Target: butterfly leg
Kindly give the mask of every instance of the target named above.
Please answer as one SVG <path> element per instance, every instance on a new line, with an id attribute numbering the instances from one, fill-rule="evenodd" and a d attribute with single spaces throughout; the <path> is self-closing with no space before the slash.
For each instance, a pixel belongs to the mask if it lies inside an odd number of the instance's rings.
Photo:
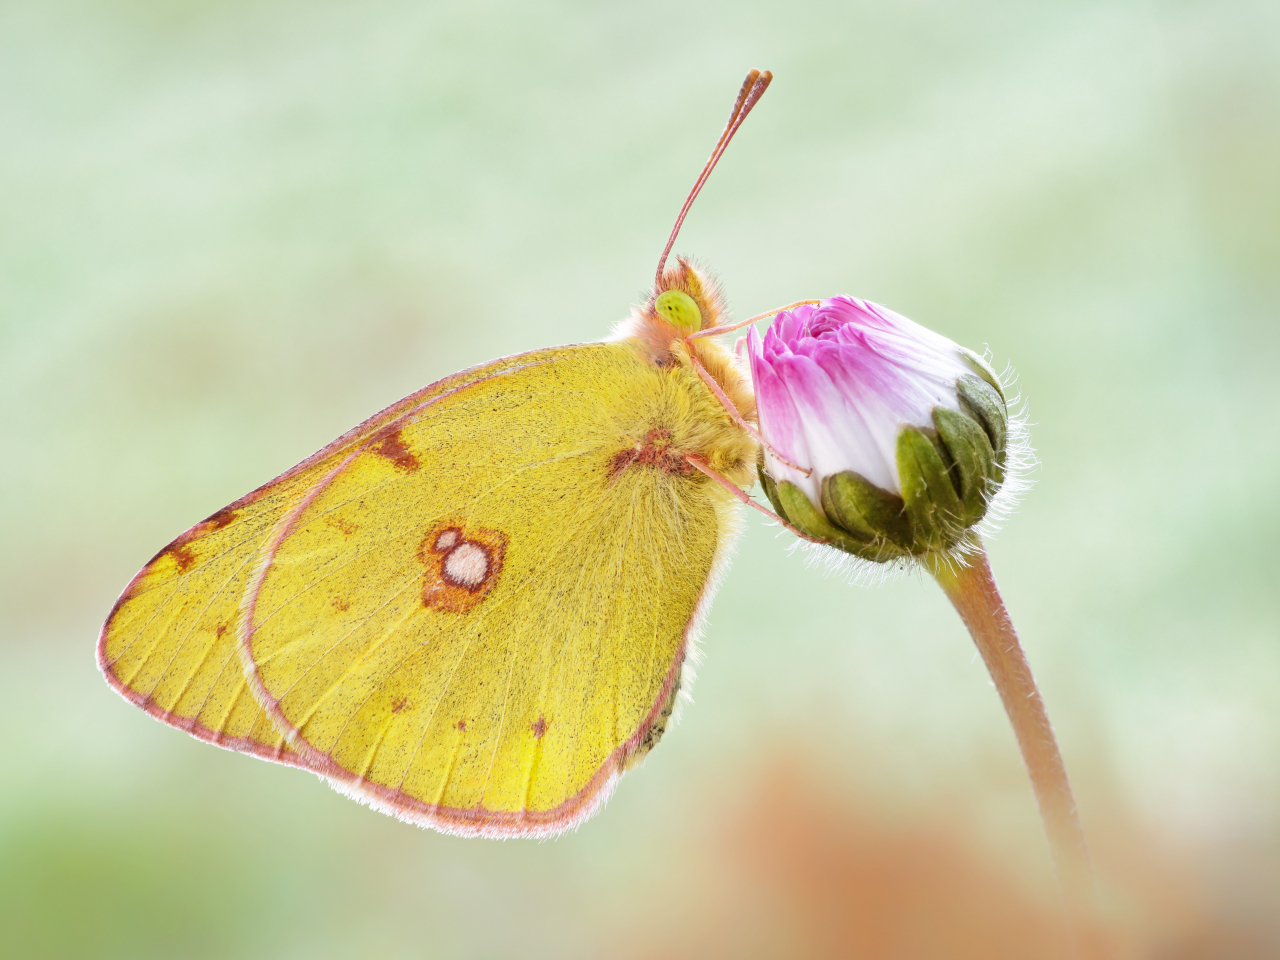
<path id="1" fill-rule="evenodd" d="M 821 544 L 827 542 L 803 533 L 772 511 L 758 503 L 739 487 L 713 469 L 706 459 L 696 454 L 685 454 L 685 460 L 691 465 L 728 491 L 742 502 L 775 520 L 792 533 L 807 541 Z"/>
<path id="2" fill-rule="evenodd" d="M 761 434 L 742 417 L 730 399 L 715 380 L 702 365 L 694 352 L 690 350 L 689 359 L 696 372 L 723 406 L 733 420 L 777 459 L 791 468 L 801 472 L 807 477 L 811 474 L 812 470 L 793 463 L 782 455 L 763 438 Z"/>

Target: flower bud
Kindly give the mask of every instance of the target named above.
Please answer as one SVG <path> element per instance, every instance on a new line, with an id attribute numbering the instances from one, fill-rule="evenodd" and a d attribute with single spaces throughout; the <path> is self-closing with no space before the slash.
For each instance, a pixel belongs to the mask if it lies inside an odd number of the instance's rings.
<path id="1" fill-rule="evenodd" d="M 953 550 L 971 527 L 985 517 L 1008 472 L 1011 428 L 1006 397 L 999 379 L 979 356 L 883 307 L 843 295 L 776 315 L 763 340 L 751 329 L 747 340 L 761 433 L 767 443 L 760 465 L 760 479 L 777 513 L 803 532 L 864 559 L 880 562 Z"/>

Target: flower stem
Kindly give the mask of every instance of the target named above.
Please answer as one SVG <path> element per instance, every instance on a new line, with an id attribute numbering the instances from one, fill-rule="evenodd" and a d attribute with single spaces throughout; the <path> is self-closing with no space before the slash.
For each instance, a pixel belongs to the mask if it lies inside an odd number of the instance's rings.
<path id="1" fill-rule="evenodd" d="M 981 541 L 974 535 L 974 553 L 953 564 L 940 558 L 929 563 L 929 568 L 968 629 L 984 661 L 1011 722 L 1030 779 L 1049 844 L 1056 875 L 1077 948 L 1091 957 L 1101 955 L 1099 911 L 1088 847 L 1061 754 L 1030 667 L 995 582 Z"/>

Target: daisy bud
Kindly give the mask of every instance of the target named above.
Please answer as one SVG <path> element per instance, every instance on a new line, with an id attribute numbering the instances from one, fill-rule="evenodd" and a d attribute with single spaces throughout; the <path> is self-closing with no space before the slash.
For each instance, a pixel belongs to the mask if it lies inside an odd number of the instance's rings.
<path id="1" fill-rule="evenodd" d="M 983 519 L 1007 478 L 1011 424 L 1004 389 L 989 365 L 976 354 L 884 307 L 843 295 L 778 314 L 762 339 L 751 329 L 748 344 L 761 433 L 766 442 L 760 466 L 760 479 L 776 511 L 796 528 L 858 557 L 879 562 L 949 551 L 958 546 L 968 529 Z"/>

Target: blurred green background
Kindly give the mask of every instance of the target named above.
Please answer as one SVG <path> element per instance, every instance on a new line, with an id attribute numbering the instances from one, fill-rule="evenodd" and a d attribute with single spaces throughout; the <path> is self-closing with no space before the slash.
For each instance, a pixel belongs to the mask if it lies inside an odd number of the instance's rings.
<path id="1" fill-rule="evenodd" d="M 755 516 L 710 618 L 693 707 L 597 818 L 555 843 L 466 841 L 412 828 L 355 805 L 303 772 L 220 751 L 158 724 L 110 692 L 92 656 L 100 621 L 135 570 L 178 532 L 301 459 L 382 406 L 462 366 L 539 346 L 601 337 L 643 292 L 667 232 L 749 66 L 773 69 L 777 79 L 696 205 L 677 247 L 714 268 L 740 317 L 796 299 L 846 292 L 878 301 L 1018 369 L 1042 465 L 1029 498 L 989 550 L 1055 720 L 1091 836 L 1119 956 L 1176 959 L 1280 956 L 1280 440 L 1273 392 L 1280 374 L 1280 7 L 1272 0 L 1100 3 L 562 4 L 195 0 L 4 0 L 0 23 L 0 953 L 17 958 L 854 957 L 1055 957 L 1063 954 L 1047 854 L 1010 731 L 965 632 L 936 587 L 911 576 L 871 590 L 823 573 Z"/>

